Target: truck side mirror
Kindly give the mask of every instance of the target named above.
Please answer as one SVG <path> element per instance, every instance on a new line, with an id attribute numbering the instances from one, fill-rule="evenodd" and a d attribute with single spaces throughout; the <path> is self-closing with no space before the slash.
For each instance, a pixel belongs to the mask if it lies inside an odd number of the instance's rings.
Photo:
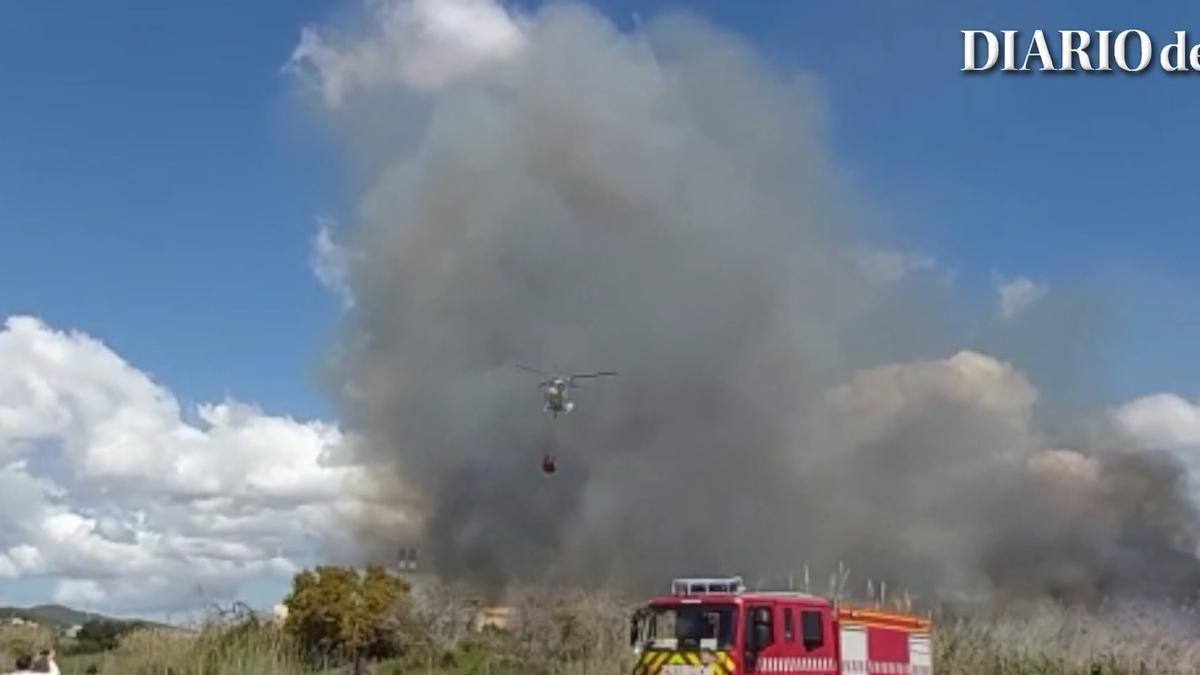
<path id="1" fill-rule="evenodd" d="M 637 609 L 633 614 L 630 621 L 629 632 L 630 647 L 636 647 L 640 641 L 642 630 L 645 624 L 643 622 L 649 618 L 650 613 L 647 608 L 643 607 Z"/>

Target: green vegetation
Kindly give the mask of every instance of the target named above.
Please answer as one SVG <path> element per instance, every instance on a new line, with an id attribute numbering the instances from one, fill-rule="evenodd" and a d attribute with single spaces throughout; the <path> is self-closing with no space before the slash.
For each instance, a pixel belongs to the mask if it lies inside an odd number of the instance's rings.
<path id="1" fill-rule="evenodd" d="M 344 659 L 360 662 L 366 659 L 378 660 L 402 654 L 407 631 L 403 630 L 405 598 L 409 590 L 408 584 L 379 567 L 369 567 L 363 575 L 351 568 L 324 566 L 312 571 L 304 571 L 296 576 L 292 592 L 284 603 L 288 611 L 284 628 L 301 652 L 311 660 Z"/>
<path id="2" fill-rule="evenodd" d="M 628 675 L 630 662 L 625 640 L 629 605 L 608 594 L 544 589 L 519 592 L 512 600 L 517 618 L 504 630 L 479 630 L 474 621 L 480 600 L 457 586 L 435 585 L 414 589 L 401 579 L 377 569 L 362 573 L 345 568 L 323 567 L 296 576 L 286 622 L 263 618 L 240 606 L 217 614 L 188 631 L 146 626 L 119 635 L 114 645 L 101 639 L 85 650 L 42 626 L 5 626 L 0 629 L 0 658 L 6 667 L 18 651 L 57 646 L 65 675 L 305 675 L 364 672 L 380 675 Z M 935 671 L 941 675 L 1170 675 L 1200 672 L 1200 617 L 1187 609 L 1128 605 L 1085 610 L 1040 603 L 957 613 L 941 610 L 935 616 Z"/>

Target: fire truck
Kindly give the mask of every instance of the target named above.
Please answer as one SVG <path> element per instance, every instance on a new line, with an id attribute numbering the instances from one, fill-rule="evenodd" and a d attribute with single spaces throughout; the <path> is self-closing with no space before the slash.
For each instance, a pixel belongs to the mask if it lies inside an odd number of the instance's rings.
<path id="1" fill-rule="evenodd" d="M 932 675 L 932 623 L 926 618 L 871 608 L 850 606 L 817 596 L 793 592 L 747 592 L 740 577 L 721 578 L 686 578 L 673 580 L 671 594 L 654 598 L 635 612 L 631 624 L 630 642 L 635 652 L 634 675 Z"/>

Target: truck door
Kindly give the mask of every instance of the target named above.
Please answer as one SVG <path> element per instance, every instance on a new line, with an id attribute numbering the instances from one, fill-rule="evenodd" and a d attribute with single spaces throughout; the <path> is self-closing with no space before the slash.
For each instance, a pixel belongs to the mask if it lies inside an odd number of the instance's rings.
<path id="1" fill-rule="evenodd" d="M 743 673 L 765 673 L 789 675 L 823 675 L 838 673 L 836 641 L 832 633 L 833 625 L 831 613 L 828 608 L 787 603 L 763 604 L 748 606 L 745 623 L 746 635 L 743 663 Z"/>
<path id="2" fill-rule="evenodd" d="M 754 604 L 747 607 L 744 625 L 744 642 L 742 672 L 746 674 L 755 673 L 763 671 L 764 660 L 771 658 L 777 640 L 776 631 L 776 624 L 774 617 L 775 607 L 770 604 Z"/>

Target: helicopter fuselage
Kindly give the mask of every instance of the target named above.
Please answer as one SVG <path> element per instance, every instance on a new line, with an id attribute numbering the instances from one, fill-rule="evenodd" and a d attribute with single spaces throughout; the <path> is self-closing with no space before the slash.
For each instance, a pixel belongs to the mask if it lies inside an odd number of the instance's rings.
<path id="1" fill-rule="evenodd" d="M 569 385 L 566 381 L 560 380 L 555 380 L 546 385 L 545 395 L 546 401 L 545 410 L 552 413 L 556 417 L 560 414 L 564 414 L 568 413 L 573 409 L 574 405 L 569 399 L 568 391 Z"/>

